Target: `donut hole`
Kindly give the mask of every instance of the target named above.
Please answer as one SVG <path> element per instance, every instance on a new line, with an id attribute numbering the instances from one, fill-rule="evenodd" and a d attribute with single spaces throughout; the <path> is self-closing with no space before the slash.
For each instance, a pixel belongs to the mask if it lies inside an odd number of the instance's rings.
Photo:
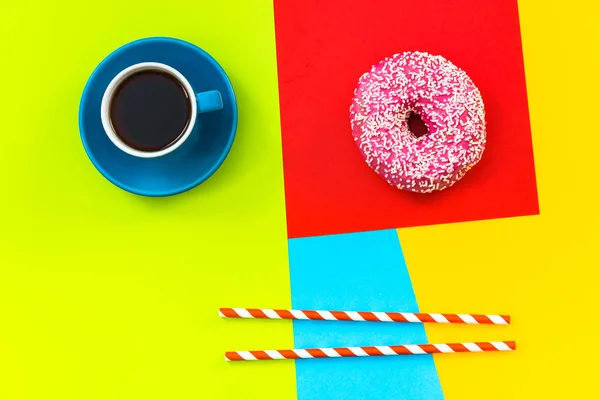
<path id="1" fill-rule="evenodd" d="M 427 126 L 419 114 L 411 111 L 408 116 L 407 121 L 408 127 L 411 133 L 417 138 L 425 136 L 428 132 L 428 128 Z"/>

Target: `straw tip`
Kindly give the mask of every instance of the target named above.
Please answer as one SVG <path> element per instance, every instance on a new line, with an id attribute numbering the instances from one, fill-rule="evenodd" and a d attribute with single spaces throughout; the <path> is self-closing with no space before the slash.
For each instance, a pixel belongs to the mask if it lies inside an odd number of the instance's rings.
<path id="1" fill-rule="evenodd" d="M 508 324 L 512 323 L 511 322 L 511 316 L 509 315 L 504 315 L 503 318 L 506 322 Z"/>
<path id="2" fill-rule="evenodd" d="M 512 350 L 516 350 L 516 342 L 514 341 L 508 341 L 506 342 L 505 342 L 508 347 Z"/>

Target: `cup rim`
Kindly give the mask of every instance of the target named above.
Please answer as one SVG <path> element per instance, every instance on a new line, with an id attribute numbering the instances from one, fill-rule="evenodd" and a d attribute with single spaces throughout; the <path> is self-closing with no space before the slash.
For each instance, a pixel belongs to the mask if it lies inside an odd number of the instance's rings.
<path id="1" fill-rule="evenodd" d="M 133 156 L 143 158 L 154 158 L 166 155 L 174 151 L 178 148 L 187 140 L 194 128 L 197 117 L 197 105 L 195 92 L 187 79 L 176 69 L 164 63 L 152 62 L 143 62 L 134 64 L 120 71 L 111 81 L 104 92 L 102 99 L 100 112 L 102 125 L 106 134 L 113 144 L 122 151 Z M 116 89 L 127 78 L 133 74 L 145 70 L 159 70 L 168 73 L 179 81 L 186 91 L 190 101 L 191 109 L 191 113 L 190 120 L 186 129 L 179 139 L 167 147 L 157 151 L 143 151 L 132 147 L 121 140 L 113 128 L 110 118 L 110 105 Z"/>

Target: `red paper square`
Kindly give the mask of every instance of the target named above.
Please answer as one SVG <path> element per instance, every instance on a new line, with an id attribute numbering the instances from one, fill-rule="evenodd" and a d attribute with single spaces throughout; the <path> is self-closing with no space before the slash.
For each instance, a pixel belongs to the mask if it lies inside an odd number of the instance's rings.
<path id="1" fill-rule="evenodd" d="M 297 1 L 275 0 L 275 12 L 288 234 L 289 238 L 539 214 L 517 1 L 447 0 L 426 0 L 414 1 L 392 0 L 351 1 L 343 0 L 311 0 Z M 480 163 L 451 188 L 427 195 L 404 192 L 391 187 L 365 164 L 353 142 L 349 120 L 349 108 L 353 92 L 360 76 L 375 63 L 395 53 L 416 50 L 443 55 L 468 73 L 480 90 L 485 103 L 488 126 L 486 150 Z"/>

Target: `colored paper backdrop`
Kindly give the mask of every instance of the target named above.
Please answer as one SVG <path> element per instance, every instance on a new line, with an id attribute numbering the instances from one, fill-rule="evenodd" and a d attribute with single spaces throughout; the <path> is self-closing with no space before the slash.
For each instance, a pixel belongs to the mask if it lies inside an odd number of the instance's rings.
<path id="1" fill-rule="evenodd" d="M 495 122 L 518 128 L 520 140 L 532 140 L 539 216 L 533 199 L 530 157 L 520 177 L 499 176 L 509 192 L 514 194 L 515 182 L 524 182 L 526 208 L 512 194 L 506 194 L 512 210 L 365 227 L 371 232 L 347 234 L 355 229 L 326 230 L 337 235 L 313 237 L 326 231 L 320 228 L 293 236 L 281 156 L 294 144 L 283 131 L 289 125 L 283 113 L 293 100 L 283 85 L 287 72 L 276 67 L 282 32 L 302 31 L 302 23 L 283 27 L 275 18 L 281 11 L 298 10 L 294 2 L 0 2 L 0 399 L 318 399 L 322 394 L 444 399 L 595 398 L 598 324 L 594 317 L 600 259 L 597 252 L 598 196 L 594 187 L 599 140 L 593 121 L 600 89 L 600 7 L 592 0 L 519 1 L 518 25 L 513 1 L 479 2 L 461 8 L 482 26 L 456 26 L 456 32 L 471 29 L 463 49 L 448 57 L 462 59 L 469 74 L 491 74 L 466 55 L 472 46 L 489 56 L 478 35 L 491 44 L 511 41 L 509 56 L 519 58 L 513 38 L 521 36 L 530 136 L 520 136 L 524 126 L 522 74 L 503 81 L 505 90 L 515 90 L 515 120 Z M 230 75 L 239 100 L 240 126 L 234 147 L 223 167 L 207 182 L 189 193 L 166 199 L 142 199 L 113 188 L 91 166 L 77 137 L 77 104 L 87 77 L 106 53 L 141 36 L 174 36 L 197 44 L 213 54 Z M 513 325 L 498 327 L 426 326 L 424 332 L 419 327 L 294 324 L 288 321 L 237 321 L 217 318 L 216 310 L 220 306 L 299 307 L 312 306 L 401 307 L 437 312 L 505 312 L 513 316 Z M 427 356 L 421 359 L 224 363 L 223 351 L 378 339 L 434 342 L 516 339 L 519 350 L 510 354 Z M 478 80 L 494 117 L 496 81 Z M 485 184 L 485 164 L 473 170 L 470 183 Z M 360 32 L 365 3 L 359 12 L 344 17 Z M 331 48 L 331 38 L 350 41 L 344 29 L 321 38 Z M 362 59 L 365 70 L 388 49 L 371 48 L 373 60 Z M 335 82 L 360 70 L 327 71 Z M 470 222 L 402 228 L 396 231 L 384 228 L 479 219 Z M 343 119 L 332 102 L 332 121 L 320 121 L 322 126 Z M 413 16 L 427 26 L 431 8 Z M 390 379 L 361 372 L 370 365 Z M 323 219 L 327 226 L 340 226 L 340 216 Z M 446 193 L 453 198 L 468 190 L 457 186 Z M 397 25 L 398 37 L 417 24 Z M 326 206 L 334 212 L 339 203 L 333 196 Z M 365 167 L 354 172 L 366 178 L 373 174 Z M 366 266 L 368 253 L 381 262 Z M 373 295 L 379 278 L 383 297 Z M 378 14 L 389 22 L 392 8 Z M 488 219 L 502 216 L 534 215 L 520 218 Z M 414 11 L 418 5 L 395 2 Z M 323 246 L 336 250 L 322 255 Z"/>
<path id="2" fill-rule="evenodd" d="M 293 343 L 292 324 L 230 324 L 217 318 L 218 306 L 250 303 L 291 305 L 290 301 L 274 33 L 272 4 L 268 1 L 254 2 L 150 1 L 146 0 L 73 2 L 0 1 L 0 77 L 2 81 L 0 167 L 2 185 L 0 231 L 0 399 L 78 400 L 295 398 L 294 363 L 255 365 L 252 369 L 223 362 L 224 351 L 239 347 L 290 347 Z M 88 77 L 99 62 L 115 48 L 130 41 L 147 36 L 172 36 L 195 43 L 210 52 L 229 73 L 239 104 L 239 133 L 228 158 L 215 175 L 198 189 L 172 198 L 150 199 L 133 196 L 111 185 L 97 172 L 87 158 L 80 141 L 77 122 L 79 100 Z M 265 377 L 271 377 L 270 393 L 263 397 Z"/>
<path id="3" fill-rule="evenodd" d="M 300 2 L 275 1 L 275 7 L 288 233 L 291 238 L 423 225 L 537 214 L 538 205 L 517 1 L 441 0 L 416 1 L 374 0 L 368 2 L 337 0 L 308 0 Z M 393 54 L 416 50 L 443 55 L 466 71 L 480 89 L 486 106 L 487 146 L 481 162 L 450 190 L 426 196 L 399 192 L 365 166 L 351 135 L 349 117 L 350 102 L 359 77 L 376 63 Z"/>

